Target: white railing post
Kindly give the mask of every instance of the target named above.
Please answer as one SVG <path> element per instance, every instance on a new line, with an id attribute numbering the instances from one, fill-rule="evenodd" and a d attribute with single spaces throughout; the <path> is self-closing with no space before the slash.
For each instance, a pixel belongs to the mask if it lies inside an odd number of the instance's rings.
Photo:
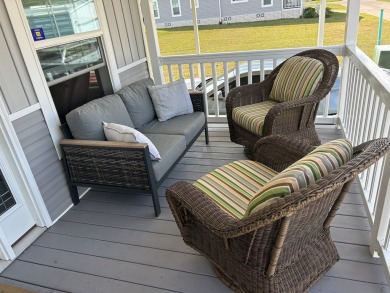
<path id="1" fill-rule="evenodd" d="M 152 63 L 148 65 L 152 67 L 152 73 L 155 84 L 163 84 L 164 82 L 162 67 L 160 64 L 160 56 L 161 56 L 156 26 L 151 0 L 138 0 L 140 5 L 144 21 L 145 29 L 146 40 L 145 45 L 146 45 L 146 49 L 149 53 L 150 62 Z"/>
<path id="2" fill-rule="evenodd" d="M 345 36 L 344 43 L 345 47 L 349 47 L 350 46 L 355 47 L 357 43 L 357 38 L 359 22 L 360 8 L 360 1 L 352 0 L 348 0 L 347 7 L 347 12 L 345 28 Z M 339 98 L 339 110 L 338 114 L 340 119 L 344 119 L 345 102 L 347 90 L 347 83 L 350 72 L 349 71 L 349 61 L 348 52 L 347 48 L 344 49 L 342 68 L 342 71 L 340 83 Z"/>
<path id="3" fill-rule="evenodd" d="M 325 24 L 326 6 L 326 0 L 322 0 L 320 1 L 319 18 L 318 35 L 317 42 L 317 46 L 322 47 L 324 44 L 324 38 Z"/>
<path id="4" fill-rule="evenodd" d="M 389 181 L 390 175 L 390 157 L 388 154 L 384 159 L 383 171 L 381 177 L 379 188 L 378 197 L 374 218 L 374 223 L 371 232 L 370 252 L 373 256 L 379 249 L 378 245 L 385 245 L 386 236 L 387 236 L 389 228 L 390 212 L 390 185 Z M 385 247 L 386 251 L 389 247 Z"/>

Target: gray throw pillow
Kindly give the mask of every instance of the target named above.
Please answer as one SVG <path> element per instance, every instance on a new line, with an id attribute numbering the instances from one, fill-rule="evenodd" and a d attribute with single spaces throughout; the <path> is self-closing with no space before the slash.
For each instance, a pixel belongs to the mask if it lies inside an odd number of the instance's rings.
<path id="1" fill-rule="evenodd" d="M 152 86 L 147 86 L 159 121 L 165 121 L 176 116 L 192 113 L 194 112 L 193 107 L 184 79 L 179 80 L 168 84 Z"/>

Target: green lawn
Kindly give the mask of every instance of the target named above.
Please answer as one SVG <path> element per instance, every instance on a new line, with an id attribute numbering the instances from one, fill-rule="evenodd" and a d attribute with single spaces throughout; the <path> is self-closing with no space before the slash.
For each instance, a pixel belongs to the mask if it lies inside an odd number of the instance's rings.
<path id="1" fill-rule="evenodd" d="M 386 2 L 390 2 L 390 0 L 379 0 L 377 1 Z"/>
<path id="2" fill-rule="evenodd" d="M 272 49 L 316 46 L 317 41 L 318 19 L 282 19 L 284 20 L 263 21 L 247 23 L 239 23 L 219 25 L 199 26 L 199 33 L 202 53 L 207 53 Z M 195 54 L 195 45 L 193 31 L 193 27 L 179 27 L 181 28 L 163 29 L 159 29 L 158 34 L 162 56 L 169 55 Z M 378 21 L 378 17 L 365 14 L 361 14 L 358 39 L 358 46 L 370 57 L 372 57 L 377 36 Z M 345 12 L 339 11 L 334 13 L 331 17 L 326 19 L 324 45 L 335 45 L 343 43 L 345 26 Z M 382 40 L 382 44 L 390 44 L 390 21 L 384 21 Z M 336 4 L 331 4 L 339 6 L 340 10 L 343 6 Z"/>

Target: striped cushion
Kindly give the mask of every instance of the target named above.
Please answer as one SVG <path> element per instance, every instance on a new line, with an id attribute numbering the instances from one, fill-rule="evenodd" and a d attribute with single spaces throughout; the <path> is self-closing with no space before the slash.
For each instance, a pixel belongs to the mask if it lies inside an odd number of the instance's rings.
<path id="1" fill-rule="evenodd" d="M 234 217 L 239 219 L 243 217 L 247 209 L 248 204 L 255 194 L 272 178 L 279 173 L 259 163 L 248 160 L 240 160 L 218 168 L 210 173 L 202 177 L 193 184 L 200 189 L 221 207 L 225 212 Z"/>
<path id="2" fill-rule="evenodd" d="M 265 118 L 269 110 L 279 102 L 271 101 L 273 100 L 269 100 L 264 102 L 238 107 L 233 109 L 232 116 L 233 121 L 245 129 L 257 135 L 262 136 L 264 123 Z"/>
<path id="3" fill-rule="evenodd" d="M 308 96 L 314 93 L 322 79 L 324 68 L 323 64 L 318 60 L 306 57 L 296 56 L 286 60 L 286 61 L 280 70 L 274 82 L 270 96 L 271 99 L 279 102 L 283 102 L 300 99 Z"/>
<path id="4" fill-rule="evenodd" d="M 351 143 L 345 139 L 339 139 L 324 144 L 318 147 L 313 151 L 281 172 L 265 185 L 254 197 L 249 204 L 246 214 L 247 216 L 259 210 L 275 201 L 303 188 L 318 180 L 347 162 L 352 158 L 353 150 Z"/>

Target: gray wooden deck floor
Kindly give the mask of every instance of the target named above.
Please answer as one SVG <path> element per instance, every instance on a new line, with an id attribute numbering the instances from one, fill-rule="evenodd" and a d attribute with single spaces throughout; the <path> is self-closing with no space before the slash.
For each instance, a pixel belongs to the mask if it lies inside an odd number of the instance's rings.
<path id="1" fill-rule="evenodd" d="M 118 194 L 95 191 L 90 192 L 60 220 L 43 234 L 0 275 L 0 282 L 12 283 L 42 292 L 188 292 L 200 293 L 231 292 L 216 277 L 209 262 L 183 243 L 164 196 L 164 189 L 177 180 L 195 180 L 217 167 L 233 160 L 245 158 L 242 147 L 231 143 L 226 129 L 217 129 L 211 132 L 211 143 L 207 147 L 202 136 L 171 173 L 159 191 L 162 208 L 161 216 L 157 219 L 153 215 L 151 196 Z M 331 232 L 341 257 L 340 261 L 312 288 L 310 292 L 334 293 L 345 292 L 362 293 L 381 292 L 389 293 L 382 267 L 379 260 L 371 258 L 368 251 L 368 243 L 370 236 L 370 230 L 360 196 L 358 186 L 354 184 L 332 225 Z M 339 130 L 332 129 L 318 129 L 323 142 L 342 136 Z"/>

